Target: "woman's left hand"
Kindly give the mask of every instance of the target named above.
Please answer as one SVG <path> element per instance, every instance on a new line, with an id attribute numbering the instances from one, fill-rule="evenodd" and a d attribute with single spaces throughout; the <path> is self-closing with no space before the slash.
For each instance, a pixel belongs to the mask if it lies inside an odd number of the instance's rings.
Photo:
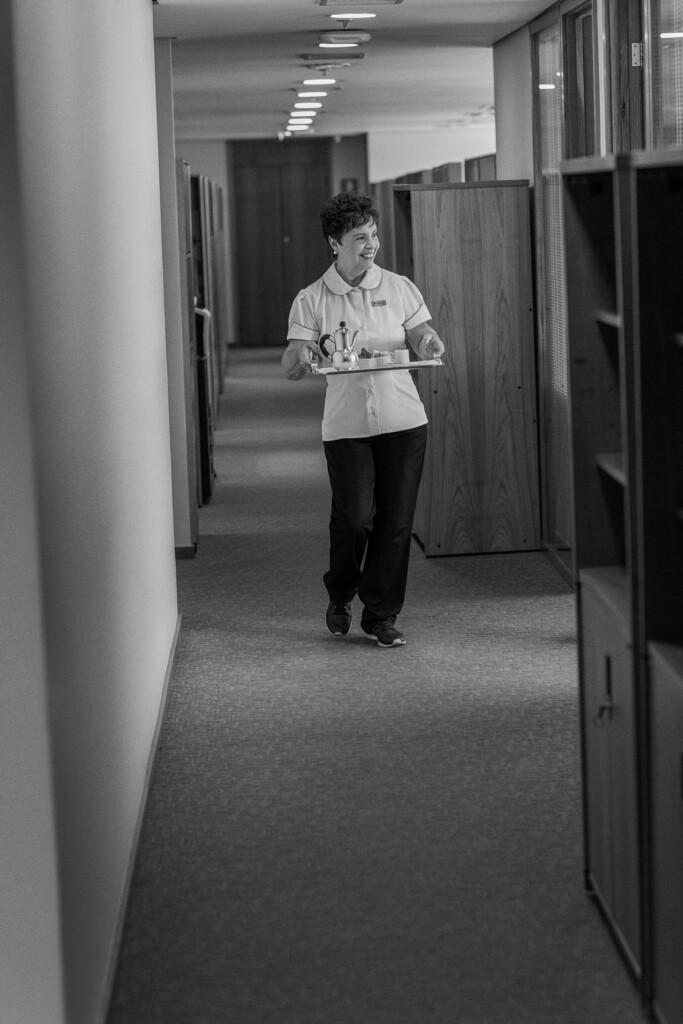
<path id="1" fill-rule="evenodd" d="M 427 332 L 422 337 L 419 344 L 419 350 L 418 354 L 424 359 L 434 359 L 439 358 L 445 352 L 445 347 L 438 335 L 432 332 Z"/>
<path id="2" fill-rule="evenodd" d="M 439 358 L 445 352 L 445 346 L 432 326 L 428 322 L 424 322 L 414 327 L 406 329 L 406 339 L 415 352 L 419 359 L 423 360 Z"/>

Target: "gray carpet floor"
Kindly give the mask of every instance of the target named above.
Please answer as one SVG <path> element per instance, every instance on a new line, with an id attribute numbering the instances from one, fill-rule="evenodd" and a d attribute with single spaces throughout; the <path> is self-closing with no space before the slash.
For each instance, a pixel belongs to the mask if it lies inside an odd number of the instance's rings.
<path id="1" fill-rule="evenodd" d="M 583 891 L 574 606 L 569 588 L 540 552 L 428 560 L 414 545 L 407 603 L 399 622 L 409 640 L 403 649 L 379 650 L 354 627 L 345 639 L 327 635 L 323 620 L 329 493 L 319 435 L 324 381 L 287 382 L 279 371 L 278 352 L 233 350 L 216 439 L 217 484 L 211 503 L 202 510 L 198 557 L 177 565 L 183 625 L 142 833 L 109 1024 L 631 1024 L 644 1022 L 635 990 L 595 908 Z"/>

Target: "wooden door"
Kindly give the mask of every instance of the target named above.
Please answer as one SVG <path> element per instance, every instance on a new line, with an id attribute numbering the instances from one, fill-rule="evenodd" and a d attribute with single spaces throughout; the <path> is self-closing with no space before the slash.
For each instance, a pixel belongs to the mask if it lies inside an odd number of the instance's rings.
<path id="1" fill-rule="evenodd" d="M 285 346 L 287 323 L 290 307 L 298 291 L 322 275 L 329 264 L 329 256 L 321 231 L 320 210 L 329 196 L 329 140 L 297 140 L 293 143 L 249 142 L 234 144 L 236 248 L 235 260 L 238 290 L 238 343 L 242 346 Z"/>

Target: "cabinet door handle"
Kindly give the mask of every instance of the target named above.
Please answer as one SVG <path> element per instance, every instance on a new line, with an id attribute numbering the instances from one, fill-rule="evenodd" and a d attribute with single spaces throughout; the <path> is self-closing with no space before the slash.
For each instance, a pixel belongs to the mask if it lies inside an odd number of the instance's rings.
<path id="1" fill-rule="evenodd" d="M 602 728 L 611 720 L 613 713 L 612 681 L 611 660 L 611 656 L 605 655 L 605 695 L 604 700 L 598 710 L 598 712 L 593 721 L 596 726 Z"/>
<path id="2" fill-rule="evenodd" d="M 598 712 L 593 720 L 594 724 L 598 727 L 603 728 L 612 717 L 613 711 L 613 700 L 608 696 L 598 710 Z"/>

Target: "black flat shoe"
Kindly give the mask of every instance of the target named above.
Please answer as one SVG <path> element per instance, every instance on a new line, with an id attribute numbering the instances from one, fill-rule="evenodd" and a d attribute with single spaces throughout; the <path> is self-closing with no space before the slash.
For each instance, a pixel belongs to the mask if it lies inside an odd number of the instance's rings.
<path id="1" fill-rule="evenodd" d="M 352 616 L 350 604 L 330 602 L 326 612 L 326 625 L 330 633 L 341 636 L 347 634 L 351 626 Z"/>

